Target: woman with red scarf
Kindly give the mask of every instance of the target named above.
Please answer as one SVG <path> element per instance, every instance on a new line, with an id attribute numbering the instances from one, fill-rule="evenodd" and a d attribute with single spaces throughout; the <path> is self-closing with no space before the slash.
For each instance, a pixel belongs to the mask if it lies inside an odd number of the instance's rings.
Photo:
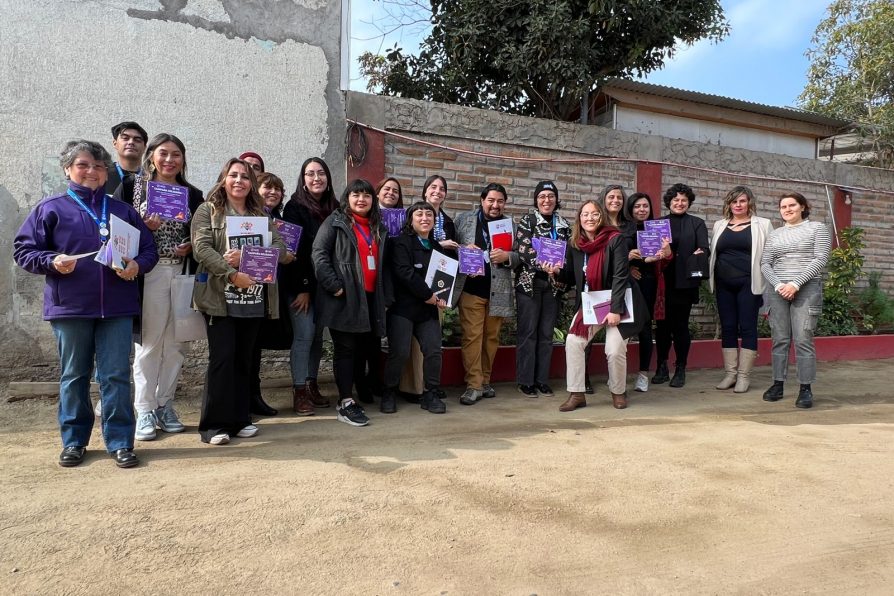
<path id="1" fill-rule="evenodd" d="M 574 283 L 577 289 L 576 311 L 566 341 L 566 374 L 569 397 L 559 408 L 563 413 L 587 406 L 585 394 L 585 351 L 600 328 L 606 327 L 605 353 L 608 361 L 609 385 L 613 406 L 618 409 L 627 408 L 626 383 L 626 351 L 628 338 L 638 333 L 642 324 L 648 317 L 647 308 L 638 287 L 630 282 L 629 276 L 627 244 L 619 229 L 608 224 L 604 208 L 595 201 L 586 201 L 581 207 L 574 223 L 569 244 L 569 267 L 565 267 L 568 277 L 566 284 Z M 611 302 L 608 312 L 599 324 L 585 325 L 583 318 L 581 292 L 611 290 Z M 625 294 L 628 287 L 631 291 L 635 321 L 624 323 L 619 322 L 626 317 Z"/>

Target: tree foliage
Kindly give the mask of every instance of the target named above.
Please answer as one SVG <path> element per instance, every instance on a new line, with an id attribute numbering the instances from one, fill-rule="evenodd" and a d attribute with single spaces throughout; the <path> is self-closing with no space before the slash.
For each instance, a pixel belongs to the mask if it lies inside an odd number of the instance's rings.
<path id="1" fill-rule="evenodd" d="M 864 140 L 866 148 L 875 155 L 872 165 L 894 168 L 894 3 L 890 0 L 836 0 L 828 6 L 827 17 L 818 25 L 812 40 L 812 46 L 806 54 L 811 62 L 805 88 L 800 97 L 800 102 L 804 108 L 856 123 L 857 131 Z"/>
<path id="2" fill-rule="evenodd" d="M 640 75 L 659 69 L 680 44 L 691 44 L 703 38 L 719 41 L 729 30 L 718 0 L 470 0 L 432 0 L 432 28 L 416 56 L 395 47 L 381 56 L 367 52 L 360 57 L 361 73 L 368 78 L 368 89 L 385 94 L 500 110 L 506 112 L 565 120 L 573 117 L 581 102 L 604 78 Z"/>

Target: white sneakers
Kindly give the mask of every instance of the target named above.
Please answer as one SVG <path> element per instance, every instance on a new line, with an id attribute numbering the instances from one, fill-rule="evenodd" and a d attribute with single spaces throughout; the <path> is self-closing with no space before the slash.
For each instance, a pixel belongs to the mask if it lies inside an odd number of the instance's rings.
<path id="1" fill-rule="evenodd" d="M 229 443 L 230 439 L 229 434 L 225 433 L 222 433 L 215 435 L 209 440 L 209 444 L 214 445 L 223 445 Z"/>
<path id="2" fill-rule="evenodd" d="M 640 392 L 647 392 L 649 388 L 649 380 L 648 373 L 644 372 L 639 372 L 636 380 L 635 387 L 635 391 Z"/>
<path id="3" fill-rule="evenodd" d="M 156 439 L 156 417 L 153 411 L 138 413 L 137 418 L 135 435 L 135 439 L 139 441 L 150 441 Z"/>
<path id="4" fill-rule="evenodd" d="M 249 438 L 254 436 L 258 434 L 259 430 L 255 425 L 248 425 L 240 430 L 236 435 L 237 437 L 242 438 Z"/>

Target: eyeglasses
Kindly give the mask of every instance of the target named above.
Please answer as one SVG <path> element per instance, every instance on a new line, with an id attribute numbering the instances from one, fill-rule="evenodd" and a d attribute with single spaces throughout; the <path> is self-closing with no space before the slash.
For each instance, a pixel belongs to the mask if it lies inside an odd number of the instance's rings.
<path id="1" fill-rule="evenodd" d="M 313 178 L 325 179 L 327 178 L 326 173 L 321 170 L 319 171 L 305 171 L 304 175 L 306 178 L 315 179 Z"/>
<path id="2" fill-rule="evenodd" d="M 91 170 L 99 172 L 106 171 L 108 170 L 108 166 L 105 163 L 101 162 L 91 164 L 82 162 L 76 162 L 71 166 L 75 169 L 82 172 L 88 172 Z"/>

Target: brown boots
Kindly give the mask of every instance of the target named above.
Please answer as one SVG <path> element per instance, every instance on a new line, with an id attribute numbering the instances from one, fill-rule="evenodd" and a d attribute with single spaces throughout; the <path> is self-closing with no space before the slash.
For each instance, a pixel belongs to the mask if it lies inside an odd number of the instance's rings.
<path id="1" fill-rule="evenodd" d="M 331 406 L 330 400 L 321 394 L 316 379 L 307 379 L 305 386 L 310 399 L 314 407 L 319 408 L 327 408 Z"/>
<path id="2" fill-rule="evenodd" d="M 612 399 L 613 407 L 617 409 L 625 409 L 627 406 L 627 397 L 626 392 L 621 394 L 612 394 Z"/>
<path id="3" fill-rule="evenodd" d="M 570 393 L 568 399 L 560 405 L 559 410 L 561 412 L 569 412 L 579 408 L 586 407 L 587 403 L 584 393 Z"/>
<path id="4" fill-rule="evenodd" d="M 314 415 L 314 404 L 312 403 L 308 392 L 306 386 L 293 386 L 293 408 L 296 414 L 300 416 L 309 416 Z"/>

